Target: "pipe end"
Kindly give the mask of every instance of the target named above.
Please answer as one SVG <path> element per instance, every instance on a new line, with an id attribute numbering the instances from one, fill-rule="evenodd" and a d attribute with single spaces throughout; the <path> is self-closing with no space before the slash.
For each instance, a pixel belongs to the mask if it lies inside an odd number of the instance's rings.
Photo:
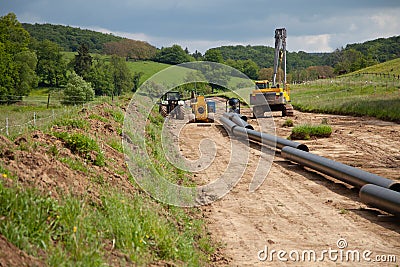
<path id="1" fill-rule="evenodd" d="M 400 182 L 398 182 L 396 181 L 389 185 L 388 189 L 390 189 L 397 192 L 400 192 Z"/>
<path id="2" fill-rule="evenodd" d="M 254 130 L 253 126 L 249 124 L 245 126 L 245 128 L 250 130 Z"/>
<path id="3" fill-rule="evenodd" d="M 309 152 L 309 150 L 308 146 L 304 144 L 301 144 L 296 147 L 296 148 L 303 151 L 308 152 Z"/>

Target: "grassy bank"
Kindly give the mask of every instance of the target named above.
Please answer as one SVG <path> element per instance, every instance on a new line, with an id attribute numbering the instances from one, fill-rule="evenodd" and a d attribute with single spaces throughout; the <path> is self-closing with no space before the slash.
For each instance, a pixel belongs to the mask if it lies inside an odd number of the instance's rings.
<path id="1" fill-rule="evenodd" d="M 159 203 L 140 190 L 126 168 L 121 143 L 123 116 L 122 109 L 129 100 L 123 98 L 114 102 L 109 101 L 92 106 L 88 109 L 77 108 L 45 125 L 26 130 L 22 135 L 17 134 L 10 140 L 2 136 L 0 148 L 0 234 L 19 248 L 50 266 L 115 266 L 161 264 L 169 264 L 179 266 L 205 266 L 214 250 L 201 217 L 201 210 L 196 208 L 178 208 Z M 154 114 L 148 129 L 148 140 L 151 156 L 175 182 L 186 178 L 190 183 L 190 173 L 185 173 L 169 164 L 161 154 L 159 140 L 154 136 L 161 136 L 162 118 Z M 29 164 L 33 156 L 33 166 L 22 164 Z"/>
<path id="2" fill-rule="evenodd" d="M 396 78 L 385 76 L 385 77 L 373 74 L 355 74 L 333 79 L 319 80 L 298 85 L 292 86 L 292 93 L 291 95 L 293 107 L 302 111 L 328 113 L 361 116 L 370 116 L 385 120 L 400 122 L 400 80 Z"/>

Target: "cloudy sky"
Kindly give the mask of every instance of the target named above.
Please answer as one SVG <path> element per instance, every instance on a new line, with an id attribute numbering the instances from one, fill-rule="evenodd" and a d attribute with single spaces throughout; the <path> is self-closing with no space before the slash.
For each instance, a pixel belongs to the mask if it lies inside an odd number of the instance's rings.
<path id="1" fill-rule="evenodd" d="M 82 28 L 111 33 L 120 36 L 147 41 L 158 47 L 178 44 L 192 52 L 197 50 L 203 53 L 209 48 L 224 45 L 266 45 L 273 46 L 274 28 L 286 27 L 288 33 L 287 46 L 289 51 L 330 52 L 349 43 L 357 43 L 378 38 L 400 35 L 400 0 L 394 0 L 267 0 L 67 0 L 0 0 L 0 16 L 12 12 L 16 14 L 19 21 L 31 23 L 48 23 L 75 26 Z"/>

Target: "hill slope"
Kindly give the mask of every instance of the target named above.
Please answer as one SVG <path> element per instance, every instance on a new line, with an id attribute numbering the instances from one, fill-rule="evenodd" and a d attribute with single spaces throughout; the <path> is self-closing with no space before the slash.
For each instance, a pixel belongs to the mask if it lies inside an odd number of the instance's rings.
<path id="1" fill-rule="evenodd" d="M 366 73 L 387 74 L 391 76 L 399 76 L 400 74 L 400 56 L 399 58 L 387 61 L 387 62 L 382 63 L 371 66 L 368 67 L 354 72 L 346 75 L 344 76 L 349 76 L 357 74 Z"/>
<path id="2" fill-rule="evenodd" d="M 80 44 L 85 43 L 89 45 L 90 52 L 94 53 L 98 53 L 102 52 L 103 47 L 104 43 L 125 39 L 111 34 L 106 34 L 90 30 L 82 29 L 74 27 L 68 26 L 48 24 L 36 24 L 22 23 L 22 25 L 30 34 L 34 38 L 40 41 L 49 40 L 58 44 L 67 51 L 76 51 Z"/>
<path id="3" fill-rule="evenodd" d="M 399 92 L 400 88 L 400 58 L 362 69 L 358 71 L 341 76 L 335 79 L 327 79 L 314 81 L 292 86 L 292 101 L 294 106 L 298 109 L 305 111 L 352 115 L 361 116 L 372 116 L 380 119 L 400 122 L 400 96 Z"/>
<path id="4" fill-rule="evenodd" d="M 120 98 L 82 108 L 76 107 L 46 126 L 30 130 L 11 139 L 0 134 L 0 252 L 0 265 L 13 266 L 140 266 L 149 265 L 164 266 L 172 262 L 180 265 L 205 266 L 212 255 L 214 250 L 202 222 L 199 218 L 200 209 L 185 209 L 167 206 L 153 200 L 137 186 L 126 166 L 121 142 L 124 114 L 129 98 Z M 157 160 L 161 169 L 170 175 L 172 179 L 186 183 L 191 176 L 173 167 L 165 159 L 158 156 Z M 159 139 L 163 119 L 160 115 L 154 114 L 149 132 L 153 141 L 149 140 L 149 146 L 160 148 Z M 7 259 L 17 259 L 11 264 Z"/>

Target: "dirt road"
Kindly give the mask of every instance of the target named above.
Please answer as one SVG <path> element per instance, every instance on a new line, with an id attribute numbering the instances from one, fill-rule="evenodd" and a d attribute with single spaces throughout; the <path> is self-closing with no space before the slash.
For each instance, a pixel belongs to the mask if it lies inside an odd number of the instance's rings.
<path id="1" fill-rule="evenodd" d="M 203 208 L 210 231 L 216 242 L 221 242 L 224 247 L 221 257 L 217 257 L 214 265 L 245 266 L 283 266 L 288 264 L 294 266 L 334 266 L 338 264 L 346 266 L 395 266 L 400 263 L 400 223 L 378 216 L 379 211 L 368 207 L 360 202 L 357 190 L 343 183 L 285 160 L 276 154 L 269 173 L 261 187 L 252 194 L 247 190 L 253 175 L 253 169 L 262 151 L 255 146 L 251 148 L 251 153 L 245 174 L 235 188 L 223 198 Z M 330 138 L 310 140 L 305 142 L 313 153 L 393 179 L 400 180 L 400 125 L 373 119 L 331 115 L 301 113 L 296 111 L 293 121 L 295 125 L 306 123 L 320 123 L 325 118 L 335 131 Z M 217 147 L 217 155 L 213 163 L 206 169 L 194 175 L 200 184 L 216 179 L 225 170 L 229 156 L 228 139 L 216 124 L 200 131 L 198 125 L 190 124 L 183 128 L 179 137 L 180 149 L 185 156 L 195 158 L 201 139 L 212 137 Z M 277 135 L 285 138 L 290 135 L 291 128 L 281 127 L 287 118 L 281 118 L 277 112 L 275 120 Z M 379 258 L 387 260 L 392 255 L 396 255 L 396 263 L 371 262 Z M 361 261 L 356 261 L 359 254 Z"/>

